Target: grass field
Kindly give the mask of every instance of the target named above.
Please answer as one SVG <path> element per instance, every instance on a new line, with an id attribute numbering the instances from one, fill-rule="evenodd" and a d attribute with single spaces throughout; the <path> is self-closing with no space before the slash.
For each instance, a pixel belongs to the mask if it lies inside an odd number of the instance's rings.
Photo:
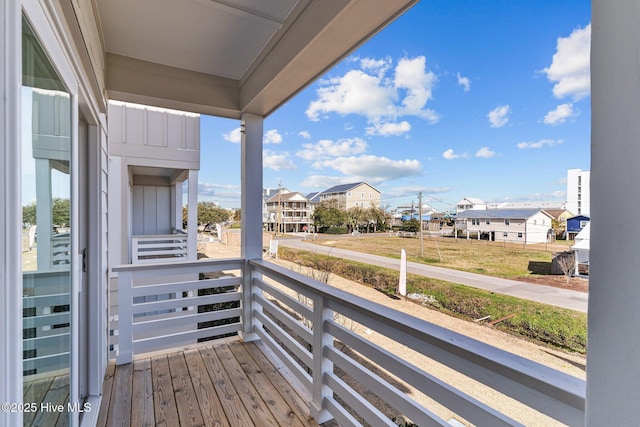
<path id="1" fill-rule="evenodd" d="M 420 250 L 419 239 L 413 238 L 391 237 L 387 235 L 377 235 L 332 239 L 327 236 L 317 240 L 317 244 L 396 258 L 399 258 L 401 249 L 405 249 L 408 261 L 418 262 L 428 264 L 470 272 L 506 278 L 513 278 L 532 274 L 545 275 L 550 274 L 552 254 L 568 249 L 569 245 L 565 243 L 530 245 L 514 244 L 473 240 L 436 237 L 424 237 L 424 257 L 420 258 Z"/>

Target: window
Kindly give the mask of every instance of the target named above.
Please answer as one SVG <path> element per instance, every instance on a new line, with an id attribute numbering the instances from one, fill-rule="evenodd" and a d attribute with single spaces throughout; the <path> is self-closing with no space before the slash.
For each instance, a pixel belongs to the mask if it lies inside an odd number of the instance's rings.
<path id="1" fill-rule="evenodd" d="M 510 224 L 510 219 L 504 219 L 504 224 L 505 226 L 509 226 Z"/>
<path id="2" fill-rule="evenodd" d="M 349 192 L 351 191 L 347 192 L 347 197 L 351 197 L 351 192 Z"/>
<path id="3" fill-rule="evenodd" d="M 363 191 L 361 194 L 361 198 L 364 199 L 365 198 L 365 194 Z"/>
<path id="4" fill-rule="evenodd" d="M 486 226 L 487 225 L 490 225 L 490 221 L 491 222 L 489 218 L 488 217 L 485 221 Z"/>
<path id="5" fill-rule="evenodd" d="M 518 238 L 522 238 L 523 237 L 523 233 L 521 232 L 520 231 L 517 235 Z"/>
<path id="6" fill-rule="evenodd" d="M 503 232 L 503 237 L 506 237 L 504 238 L 508 237 L 508 232 Z"/>
<path id="7" fill-rule="evenodd" d="M 533 225 L 537 225 L 537 220 L 534 219 L 533 224 Z"/>
<path id="8" fill-rule="evenodd" d="M 370 191 L 369 195 L 369 199 L 372 199 L 372 194 Z"/>
<path id="9" fill-rule="evenodd" d="M 585 227 L 587 223 L 588 222 L 583 220 L 581 221 L 580 222 L 580 227 L 581 229 Z"/>

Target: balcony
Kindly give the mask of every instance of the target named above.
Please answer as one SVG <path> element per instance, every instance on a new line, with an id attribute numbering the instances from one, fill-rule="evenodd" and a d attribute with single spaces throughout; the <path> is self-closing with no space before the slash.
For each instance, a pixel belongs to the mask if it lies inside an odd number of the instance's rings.
<path id="1" fill-rule="evenodd" d="M 264 374 L 286 367 L 285 381 L 300 384 L 307 405 L 303 410 L 321 424 L 333 419 L 341 425 L 395 425 L 391 417 L 410 420 L 418 425 L 450 425 L 449 420 L 492 426 L 528 424 L 533 420 L 544 425 L 562 424 L 580 425 L 584 423 L 585 381 L 405 314 L 334 288 L 264 260 L 227 259 L 177 263 L 128 265 L 114 268 L 118 275 L 118 321 L 113 323 L 117 365 L 113 379 L 107 378 L 106 387 L 116 393 L 116 383 L 130 384 L 133 376 L 134 390 L 111 396 L 112 403 L 103 403 L 103 417 L 113 417 L 134 405 L 142 413 L 158 412 L 158 399 L 176 406 L 179 418 L 197 413 L 194 407 L 214 418 L 229 414 L 224 405 L 235 399 L 229 384 L 238 385 L 237 396 L 251 397 L 256 393 L 240 391 L 251 383 L 260 396 L 272 396 L 270 391 L 263 391 L 248 374 L 257 372 L 253 363 L 265 358 L 262 349 L 273 354 L 273 367 L 259 368 Z M 289 413 L 278 404 L 264 401 L 259 407 L 280 422 Z M 438 377 L 436 366 L 443 366 L 465 380 L 448 382 Z M 368 339 L 372 333 L 404 350 L 392 352 L 389 345 Z M 491 404 L 484 401 L 487 394 L 500 395 L 503 403 Z M 170 350 L 171 355 L 141 356 L 149 351 Z M 227 377 L 215 377 L 221 370 L 212 367 L 224 363 Z M 210 347 L 202 347 L 199 340 L 217 338 Z M 419 355 L 418 362 L 408 363 L 408 353 Z M 212 383 L 205 381 L 202 366 L 206 366 Z M 227 341 L 237 333 L 245 342 Z M 188 346 L 189 350 L 176 353 L 177 346 Z M 306 422 L 297 410 L 291 409 L 302 423 Z M 275 386 L 280 392 L 289 393 L 283 386 Z M 242 379 L 231 379 L 231 372 L 238 374 Z M 253 422 L 245 425 L 262 425 L 250 416 Z M 145 376 L 138 385 L 135 378 Z M 141 392 L 144 398 L 136 403 Z"/>

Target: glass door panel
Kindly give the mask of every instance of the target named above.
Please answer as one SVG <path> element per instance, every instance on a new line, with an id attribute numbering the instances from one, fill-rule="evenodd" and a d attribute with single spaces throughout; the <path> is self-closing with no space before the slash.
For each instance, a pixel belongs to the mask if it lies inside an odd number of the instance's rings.
<path id="1" fill-rule="evenodd" d="M 27 19 L 23 17 L 22 41 L 23 51 L 22 126 L 22 175 L 21 180 L 23 221 L 22 225 L 23 315 L 23 363 L 24 403 L 32 404 L 33 411 L 24 413 L 24 425 L 67 425 L 69 418 L 68 407 L 71 371 L 71 254 L 70 247 L 72 226 L 70 222 L 71 212 L 71 98 Z"/>

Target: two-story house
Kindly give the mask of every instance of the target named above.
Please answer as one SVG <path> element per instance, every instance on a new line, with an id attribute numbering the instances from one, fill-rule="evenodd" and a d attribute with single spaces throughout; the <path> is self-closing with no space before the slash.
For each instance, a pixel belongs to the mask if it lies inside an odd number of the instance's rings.
<path id="1" fill-rule="evenodd" d="M 478 198 L 464 198 L 457 202 L 456 207 L 456 212 L 459 213 L 469 210 L 486 210 L 487 206 L 486 202 Z"/>

